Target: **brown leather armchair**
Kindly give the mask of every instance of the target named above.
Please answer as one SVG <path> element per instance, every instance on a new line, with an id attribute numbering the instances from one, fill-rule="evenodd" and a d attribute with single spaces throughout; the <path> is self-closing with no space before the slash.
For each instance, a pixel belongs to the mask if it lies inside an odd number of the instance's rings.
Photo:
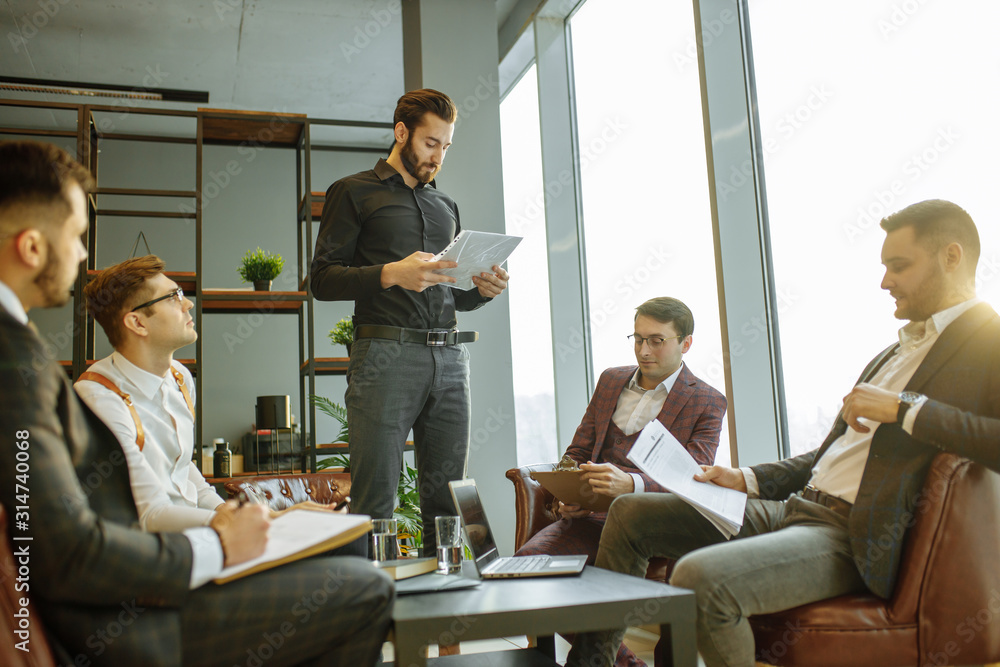
<path id="1" fill-rule="evenodd" d="M 24 593 L 16 591 L 17 567 L 8 534 L 8 514 L 0 504 L 0 584 L 0 640 L 0 664 L 10 667 L 50 667 L 56 664 L 51 650 L 46 638 L 46 634 L 36 607 L 31 604 L 27 605 L 30 637 L 29 652 L 18 650 L 15 644 L 23 640 L 14 633 L 18 628 L 18 619 L 13 615 L 21 609 L 20 598 L 24 597 Z"/>
<path id="2" fill-rule="evenodd" d="M 235 498 L 243 488 L 252 487 L 266 498 L 271 509 L 278 511 L 309 500 L 321 504 L 330 504 L 337 503 L 350 494 L 351 482 L 349 473 L 305 473 L 265 477 L 247 477 L 225 483 L 224 487 L 230 498 Z"/>
<path id="3" fill-rule="evenodd" d="M 515 486 L 515 550 L 519 548 L 540 530 L 560 519 L 553 509 L 555 498 L 537 482 L 530 477 L 532 471 L 552 471 L 556 463 L 544 463 L 512 468 L 506 472 L 506 476 Z M 670 559 L 657 558 L 650 561 L 645 578 L 664 582 L 669 577 L 674 561 Z"/>
<path id="4" fill-rule="evenodd" d="M 759 660 L 776 665 L 878 667 L 910 665 L 979 664 L 1000 661 L 1000 476 L 978 464 L 945 452 L 933 459 L 916 515 L 905 540 L 898 578 L 892 598 L 887 600 L 864 594 L 842 596 L 777 613 L 751 617 Z"/>

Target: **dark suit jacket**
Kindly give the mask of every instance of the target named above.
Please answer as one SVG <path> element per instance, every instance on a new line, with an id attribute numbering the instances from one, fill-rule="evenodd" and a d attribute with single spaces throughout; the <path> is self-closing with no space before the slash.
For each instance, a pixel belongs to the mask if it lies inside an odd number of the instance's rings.
<path id="1" fill-rule="evenodd" d="M 190 542 L 181 534 L 148 534 L 139 530 L 124 455 L 114 435 L 77 397 L 63 371 L 52 360 L 51 348 L 0 307 L 0 431 L 5 441 L 0 451 L 0 499 L 15 520 L 10 527 L 14 536 L 31 535 L 32 541 L 14 542 L 15 548 L 26 545 L 30 554 L 29 594 L 40 610 L 46 625 L 72 660 L 81 654 L 101 664 L 181 664 L 180 606 L 187 596 L 192 561 Z M 25 519 L 27 530 L 17 524 Z"/>
<path id="2" fill-rule="evenodd" d="M 928 396 L 914 423 L 912 436 L 903 431 L 899 423 L 882 424 L 875 430 L 859 492 L 849 518 L 850 539 L 855 562 L 868 588 L 883 599 L 891 596 L 896 581 L 905 531 L 927 504 L 921 496 L 925 476 L 935 454 L 944 450 L 971 459 L 995 471 L 1000 471 L 1000 317 L 988 304 L 980 303 L 959 317 L 944 330 L 905 388 Z M 763 498 L 783 499 L 804 488 L 815 462 L 848 427 L 839 414 L 831 431 L 819 449 L 781 462 L 753 466 Z M 898 343 L 879 354 L 863 372 L 858 382 L 868 381 L 898 347 Z"/>
<path id="3" fill-rule="evenodd" d="M 684 446 L 699 464 L 712 465 L 718 445 L 723 416 L 727 406 L 726 398 L 719 392 L 699 379 L 684 366 L 671 389 L 657 418 Z M 623 443 L 610 452 L 604 449 L 606 435 L 620 396 L 638 367 L 627 366 L 607 369 L 602 374 L 584 417 L 565 453 L 578 462 L 610 462 L 629 472 L 635 472 L 641 475 L 647 491 L 666 491 L 640 470 L 625 458 L 629 447 Z"/>

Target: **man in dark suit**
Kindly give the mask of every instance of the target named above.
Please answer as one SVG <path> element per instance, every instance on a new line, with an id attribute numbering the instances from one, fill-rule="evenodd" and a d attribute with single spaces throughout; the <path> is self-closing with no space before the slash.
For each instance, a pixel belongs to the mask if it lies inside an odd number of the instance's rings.
<path id="1" fill-rule="evenodd" d="M 652 419 L 658 419 L 700 464 L 709 465 L 714 462 L 727 401 L 722 394 L 695 376 L 682 362 L 693 341 L 694 319 L 689 308 L 681 300 L 659 296 L 636 307 L 632 340 L 638 365 L 610 368 L 603 373 L 583 418 L 565 455 L 579 464 L 594 494 L 614 498 L 628 493 L 661 492 L 666 491 L 625 457 L 643 429 Z M 559 502 L 558 511 L 564 519 L 541 530 L 522 546 L 517 555 L 560 554 L 588 554 L 588 564 L 594 564 L 606 515 Z"/>
<path id="2" fill-rule="evenodd" d="M 922 484 L 933 457 L 940 451 L 953 452 L 1000 472 L 1000 318 L 992 308 L 975 297 L 975 272 L 980 250 L 978 232 L 968 213 L 950 202 L 935 200 L 917 203 L 882 220 L 887 235 L 882 250 L 883 286 L 896 301 L 896 317 L 910 322 L 900 330 L 900 342 L 883 351 L 868 365 L 849 394 L 829 435 L 819 449 L 788 460 L 741 469 L 706 466 L 697 478 L 749 492 L 742 530 L 730 543 L 689 505 L 671 495 L 628 497 L 614 503 L 604 532 L 597 562 L 600 567 L 640 575 L 648 558 L 656 556 L 680 557 L 670 583 L 696 591 L 698 648 L 707 665 L 754 665 L 754 640 L 746 617 L 786 609 L 863 589 L 887 599 L 895 586 L 905 532 L 921 508 Z M 579 635 L 566 665 L 610 664 L 622 636 L 620 632 Z"/>
<path id="3" fill-rule="evenodd" d="M 315 558 L 253 575 L 223 586 L 208 583 L 224 566 L 242 563 L 263 553 L 269 521 L 264 507 L 221 505 L 210 526 L 189 529 L 181 533 L 145 533 L 139 530 L 125 457 L 115 437 L 78 399 L 46 345 L 30 327 L 26 313 L 32 308 L 64 305 L 86 252 L 79 239 L 88 227 L 86 193 L 94 184 L 89 173 L 59 148 L 34 142 L 0 143 L 0 392 L 0 424 L 6 441 L 0 452 L 0 500 L 12 515 L 11 537 L 28 573 L 19 592 L 33 600 L 43 618 L 31 620 L 32 641 L 44 622 L 61 662 L 68 664 L 146 665 L 319 664 L 375 664 L 389 623 L 393 584 L 360 558 Z"/>

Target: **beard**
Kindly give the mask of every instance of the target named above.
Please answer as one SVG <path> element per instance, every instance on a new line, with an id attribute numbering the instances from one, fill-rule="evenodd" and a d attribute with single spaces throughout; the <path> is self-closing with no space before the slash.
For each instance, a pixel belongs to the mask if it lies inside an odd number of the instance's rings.
<path id="1" fill-rule="evenodd" d="M 931 274 L 926 277 L 911 294 L 906 296 L 906 303 L 898 309 L 895 315 L 897 319 L 904 319 L 917 322 L 926 320 L 935 314 L 947 297 L 947 289 L 944 278 L 944 270 L 935 265 Z"/>
<path id="2" fill-rule="evenodd" d="M 33 281 L 42 294 L 43 300 L 41 307 L 47 308 L 64 306 L 70 301 L 70 285 L 63 285 L 62 275 L 64 271 L 63 263 L 54 251 L 52 242 L 48 242 L 48 255 L 46 263 L 39 274 Z"/>
<path id="3" fill-rule="evenodd" d="M 426 184 L 430 182 L 436 175 L 439 169 L 428 162 L 420 164 L 419 159 L 413 149 L 412 144 L 413 137 L 410 135 L 400 152 L 400 158 L 405 169 L 415 178 L 419 181 Z"/>

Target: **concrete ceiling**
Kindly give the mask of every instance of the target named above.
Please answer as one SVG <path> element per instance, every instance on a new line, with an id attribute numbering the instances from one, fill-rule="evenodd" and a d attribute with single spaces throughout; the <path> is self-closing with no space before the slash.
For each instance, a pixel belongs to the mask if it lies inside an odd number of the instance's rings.
<path id="1" fill-rule="evenodd" d="M 192 109 L 199 107 L 304 113 L 312 117 L 367 121 L 390 121 L 396 98 L 403 92 L 402 33 L 399 0 L 0 0 L 0 33 L 6 43 L 0 47 L 0 74 L 16 77 L 209 92 L 208 104 L 166 104 L 158 102 L 140 105 Z M 0 91 L 0 97 L 80 103 L 88 98 Z M 503 25 L 519 0 L 496 0 L 499 27 Z M 109 98 L 92 98 L 94 104 L 113 104 Z"/>

